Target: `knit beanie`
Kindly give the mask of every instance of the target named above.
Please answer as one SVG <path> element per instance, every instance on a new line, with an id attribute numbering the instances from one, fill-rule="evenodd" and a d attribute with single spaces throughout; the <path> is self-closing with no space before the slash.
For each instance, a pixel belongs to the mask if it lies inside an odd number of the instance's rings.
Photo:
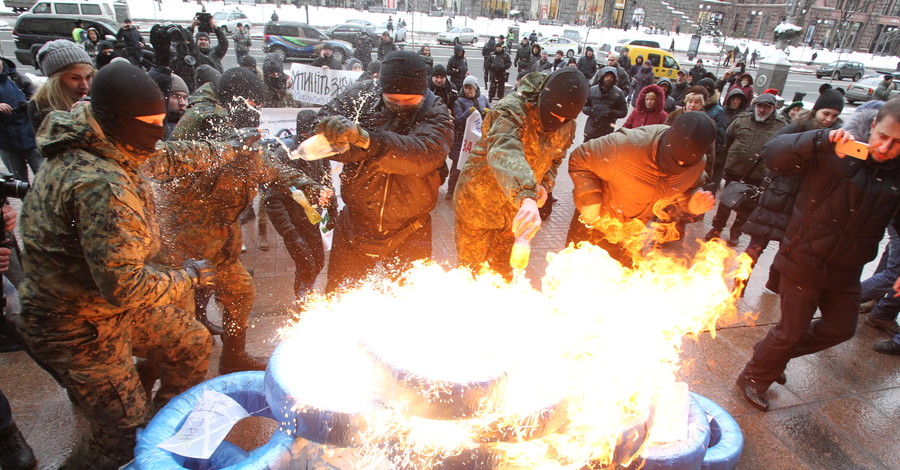
<path id="1" fill-rule="evenodd" d="M 201 38 L 205 38 L 209 41 L 210 37 L 208 33 L 204 32 L 197 32 L 195 36 L 195 40 L 199 40 Z"/>
<path id="2" fill-rule="evenodd" d="M 705 112 L 691 111 L 678 116 L 660 140 L 657 154 L 659 167 L 667 174 L 674 174 L 682 172 L 701 162 L 705 154 L 714 145 L 716 136 L 715 125 Z"/>
<path id="3" fill-rule="evenodd" d="M 177 92 L 181 92 L 186 94 L 190 94 L 189 90 L 184 80 L 179 76 L 175 74 L 172 74 L 172 84 L 169 91 L 170 95 Z"/>
<path id="4" fill-rule="evenodd" d="M 207 83 L 213 83 L 213 87 L 221 76 L 220 72 L 210 65 L 205 64 L 197 67 L 194 73 L 196 85 L 198 88 Z"/>
<path id="5" fill-rule="evenodd" d="M 394 51 L 387 54 L 381 63 L 380 80 L 383 92 L 390 94 L 424 95 L 427 90 L 427 66 L 417 53 L 409 51 Z"/>
<path id="6" fill-rule="evenodd" d="M 264 83 L 257 77 L 255 73 L 243 68 L 235 67 L 228 70 L 222 75 L 214 86 L 217 97 L 222 104 L 227 107 L 233 107 L 236 103 L 236 98 L 244 98 L 252 100 L 258 103 L 262 103 L 264 99 Z"/>
<path id="7" fill-rule="evenodd" d="M 93 66 L 93 62 L 87 52 L 80 46 L 69 40 L 60 39 L 45 43 L 40 49 L 37 55 L 37 60 L 46 77 L 49 77 L 73 64 L 82 63 Z"/>
<path id="8" fill-rule="evenodd" d="M 842 112 L 844 105 L 844 95 L 838 91 L 832 88 L 822 91 L 811 110 L 814 112 L 820 109 L 833 109 Z"/>
<path id="9" fill-rule="evenodd" d="M 257 66 L 257 62 L 255 58 L 248 54 L 243 56 L 242 56 L 238 62 L 239 67 L 251 68 L 255 69 Z"/>
<path id="10" fill-rule="evenodd" d="M 446 77 L 447 75 L 447 71 L 445 66 L 440 64 L 436 65 L 435 65 L 432 71 L 431 75 L 434 76 L 439 76 Z"/>
<path id="11" fill-rule="evenodd" d="M 707 90 L 709 96 L 713 95 L 716 89 L 715 81 L 709 78 L 703 78 L 696 84 L 703 87 Z"/>
<path id="12" fill-rule="evenodd" d="M 469 75 L 464 79 L 463 83 L 463 87 L 464 86 L 470 85 L 475 87 L 478 88 L 478 82 L 477 78 L 473 75 Z"/>

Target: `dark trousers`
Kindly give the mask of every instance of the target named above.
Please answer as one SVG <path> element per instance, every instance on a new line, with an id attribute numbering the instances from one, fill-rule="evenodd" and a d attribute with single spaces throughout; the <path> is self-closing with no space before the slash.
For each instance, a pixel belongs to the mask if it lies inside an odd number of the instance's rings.
<path id="1" fill-rule="evenodd" d="M 490 77 L 489 100 L 493 100 L 495 96 L 499 99 L 503 98 L 505 93 L 506 75 L 505 73 L 492 73 Z"/>
<path id="2" fill-rule="evenodd" d="M 316 278 L 324 266 L 325 258 L 321 232 L 318 224 L 311 224 L 306 216 L 302 206 L 284 196 L 279 195 L 271 196 L 266 195 L 265 205 L 269 218 L 277 232 L 282 236 L 288 252 L 295 264 L 294 293 L 299 297 L 306 295 L 314 286 Z M 283 213 L 278 213 L 279 209 L 283 209 Z"/>
<path id="3" fill-rule="evenodd" d="M 1 388 L 0 391 L 0 431 L 4 430 L 9 426 L 12 421 L 12 414 L 11 409 L 9 403 Z"/>
<path id="4" fill-rule="evenodd" d="M 852 338 L 856 331 L 860 293 L 860 287 L 858 282 L 849 285 L 821 287 L 800 285 L 790 278 L 783 276 L 780 283 L 781 317 L 779 321 L 755 347 L 753 355 L 741 374 L 745 377 L 761 384 L 767 388 L 785 369 L 790 359 L 824 350 Z M 817 309 L 821 311 L 821 319 L 812 320 Z"/>
<path id="5" fill-rule="evenodd" d="M 712 228 L 720 232 L 724 229 L 731 215 L 732 210 L 724 206 L 720 203 L 712 220 Z M 735 220 L 731 227 L 732 240 L 740 235 L 740 230 L 749 215 L 736 214 Z M 724 177 L 724 182 L 723 189 L 730 181 L 738 181 L 740 177 L 732 174 L 726 173 Z M 745 178 L 744 182 L 753 185 L 761 185 L 762 179 L 757 178 Z"/>
<path id="6" fill-rule="evenodd" d="M 395 248 L 384 255 L 372 253 L 354 240 L 349 228 L 353 224 L 339 221 L 335 229 L 333 243 L 328 265 L 326 292 L 330 293 L 342 287 L 348 287 L 372 274 L 380 267 L 386 275 L 395 278 L 409 267 L 413 261 L 430 258 L 432 254 L 432 228 L 430 215 L 426 215 L 423 222 L 424 226 L 411 234 Z M 343 210 L 339 217 L 347 217 L 349 213 Z"/>

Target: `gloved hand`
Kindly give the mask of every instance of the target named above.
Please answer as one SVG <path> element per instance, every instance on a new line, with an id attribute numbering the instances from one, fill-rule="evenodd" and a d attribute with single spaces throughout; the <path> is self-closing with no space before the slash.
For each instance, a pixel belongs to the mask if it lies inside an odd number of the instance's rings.
<path id="1" fill-rule="evenodd" d="M 369 135 L 367 131 L 356 124 L 346 117 L 338 115 L 339 116 L 329 116 L 322 119 L 317 123 L 315 131 L 324 135 L 329 142 L 333 144 L 337 144 L 348 143 L 352 145 L 364 148 L 368 148 L 369 142 Z"/>
<path id="2" fill-rule="evenodd" d="M 489 108 L 485 107 L 482 111 L 482 115 L 488 114 L 487 113 L 491 110 Z"/>
<path id="3" fill-rule="evenodd" d="M 476 107 L 472 106 L 473 107 L 470 107 L 468 111 L 471 113 L 474 113 L 476 111 Z"/>
<path id="4" fill-rule="evenodd" d="M 289 241 L 285 241 L 285 246 L 291 257 L 295 262 L 309 263 L 312 264 L 315 259 L 315 257 L 310 247 L 303 239 L 299 237 Z"/>
<path id="5" fill-rule="evenodd" d="M 215 266 L 208 260 L 186 259 L 182 266 L 188 273 L 191 279 L 193 288 L 207 287 L 212 286 L 215 280 Z"/>
<path id="6" fill-rule="evenodd" d="M 253 127 L 246 127 L 237 129 L 236 130 L 236 137 L 229 142 L 231 146 L 237 149 L 248 150 L 258 148 L 255 144 L 259 142 L 262 136 L 259 128 Z"/>

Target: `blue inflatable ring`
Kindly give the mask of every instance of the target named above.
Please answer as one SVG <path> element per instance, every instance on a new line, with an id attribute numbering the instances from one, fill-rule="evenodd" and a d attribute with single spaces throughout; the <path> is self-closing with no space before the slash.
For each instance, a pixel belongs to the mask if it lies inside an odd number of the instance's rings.
<path id="1" fill-rule="evenodd" d="M 204 390 L 216 391 L 227 395 L 242 405 L 252 415 L 274 418 L 265 399 L 264 371 L 251 371 L 220 376 L 197 385 L 174 398 L 156 414 L 144 430 L 138 435 L 134 462 L 127 468 L 142 470 L 160 470 L 206 468 L 214 468 L 231 470 L 270 469 L 289 468 L 293 459 L 292 452 L 293 438 L 282 432 L 276 432 L 268 443 L 248 453 L 228 442 L 223 442 L 208 460 L 192 459 L 177 455 L 157 447 L 158 444 L 174 435 L 180 428 L 199 400 Z"/>
<path id="2" fill-rule="evenodd" d="M 700 470 L 710 439 L 710 426 L 704 411 L 696 400 L 692 398 L 689 409 L 688 426 L 688 436 L 686 440 L 659 445 L 652 445 L 644 448 L 635 463 L 644 462 L 641 466 L 634 464 L 628 468 L 640 468 L 644 470 Z"/>
<path id="3" fill-rule="evenodd" d="M 736 468 L 742 452 L 744 439 L 740 427 L 730 414 L 717 404 L 711 400 L 695 393 L 690 393 L 707 414 L 712 432 L 710 442 L 701 467 L 702 470 L 732 470 Z"/>

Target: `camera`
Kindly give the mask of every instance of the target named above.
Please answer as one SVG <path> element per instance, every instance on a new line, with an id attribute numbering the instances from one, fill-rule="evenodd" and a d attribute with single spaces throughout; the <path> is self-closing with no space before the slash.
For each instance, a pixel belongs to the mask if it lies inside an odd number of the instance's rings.
<path id="1" fill-rule="evenodd" d="M 195 16 L 199 23 L 197 27 L 198 32 L 213 33 L 212 20 L 212 15 L 207 12 L 198 12 Z"/>
<path id="2" fill-rule="evenodd" d="M 29 183 L 15 179 L 11 173 L 0 171 L 0 201 L 4 201 L 9 197 L 20 199 L 24 198 L 27 192 L 30 187 Z"/>

